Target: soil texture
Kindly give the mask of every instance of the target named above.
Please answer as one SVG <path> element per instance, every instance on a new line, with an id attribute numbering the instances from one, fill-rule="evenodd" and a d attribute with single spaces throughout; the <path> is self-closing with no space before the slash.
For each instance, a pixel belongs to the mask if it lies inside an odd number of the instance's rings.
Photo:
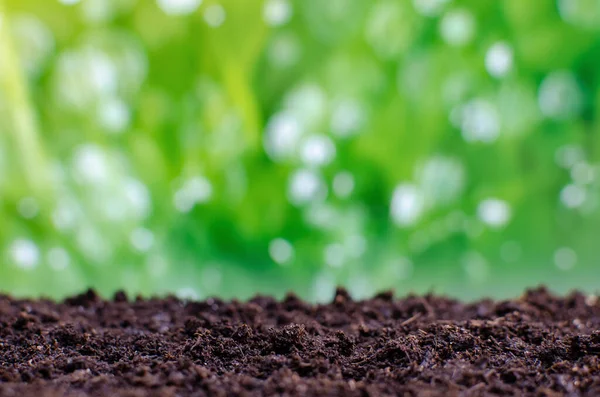
<path id="1" fill-rule="evenodd" d="M 510 302 L 485 300 L 469 304 L 434 296 L 413 296 L 397 299 L 390 293 L 380 294 L 369 300 L 354 301 L 340 288 L 331 304 L 311 305 L 290 294 L 282 301 L 260 296 L 245 302 L 210 299 L 200 302 L 182 301 L 175 298 L 130 300 L 121 292 L 108 302 L 91 291 L 58 303 L 47 300 L 17 300 L 0 295 L 0 396 L 299 396 L 563 396 L 600 396 L 600 304 L 595 297 L 576 293 L 560 298 L 539 287 Z"/>

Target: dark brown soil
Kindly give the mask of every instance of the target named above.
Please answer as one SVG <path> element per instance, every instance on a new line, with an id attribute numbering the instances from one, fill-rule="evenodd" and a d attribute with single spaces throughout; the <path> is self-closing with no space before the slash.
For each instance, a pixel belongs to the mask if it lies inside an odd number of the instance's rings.
<path id="1" fill-rule="evenodd" d="M 124 294 L 118 293 L 113 301 L 103 301 L 91 291 L 58 304 L 48 301 L 26 301 L 0 296 L 0 396 L 106 395 L 217 396 L 305 395 L 324 396 L 459 396 L 510 395 L 557 396 L 600 395 L 600 305 L 595 298 L 576 293 L 561 299 L 538 288 L 517 300 L 500 302 L 485 301 L 469 304 L 432 296 L 393 299 L 392 294 L 381 294 L 368 301 L 352 301 L 345 291 L 339 290 L 332 304 L 313 306 L 289 295 L 282 303 L 266 297 L 258 297 L 246 303 L 210 299 L 203 302 L 183 302 L 174 298 L 128 301 Z"/>

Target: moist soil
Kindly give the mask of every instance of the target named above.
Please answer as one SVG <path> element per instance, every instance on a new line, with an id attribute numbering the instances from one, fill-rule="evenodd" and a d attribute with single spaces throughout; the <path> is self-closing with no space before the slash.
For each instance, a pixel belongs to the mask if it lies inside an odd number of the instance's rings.
<path id="1" fill-rule="evenodd" d="M 272 395 L 295 396 L 483 396 L 494 395 L 559 396 L 600 395 L 600 305 L 595 297 L 576 293 L 560 298 L 541 288 L 527 292 L 519 299 L 499 302 L 486 300 L 468 304 L 434 296 L 411 296 L 397 300 L 388 292 L 367 300 L 354 302 L 344 290 L 338 289 L 332 304 L 310 305 L 290 294 L 282 302 L 266 297 L 257 297 L 245 302 L 210 299 L 200 302 L 183 301 L 173 298 L 128 301 L 122 292 L 110 301 L 103 300 L 92 291 L 57 303 L 47 300 L 17 300 L 0 295 L 0 396 L 147 396 L 255 396 Z"/>

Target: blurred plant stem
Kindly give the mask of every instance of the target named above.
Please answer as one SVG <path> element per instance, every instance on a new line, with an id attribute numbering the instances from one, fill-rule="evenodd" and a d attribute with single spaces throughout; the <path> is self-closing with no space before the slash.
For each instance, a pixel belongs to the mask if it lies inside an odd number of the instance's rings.
<path id="1" fill-rule="evenodd" d="M 227 0 L 222 2 L 226 10 L 228 23 L 219 30 L 208 28 L 208 35 L 214 56 L 217 60 L 225 88 L 243 123 L 244 136 L 247 146 L 251 150 L 256 150 L 260 144 L 263 122 L 259 102 L 253 86 L 253 72 L 264 48 L 269 32 L 262 18 L 262 7 L 258 7 L 256 2 L 241 0 Z"/>
<path id="2" fill-rule="evenodd" d="M 251 89 L 248 77 L 244 73 L 243 66 L 231 62 L 224 65 L 224 81 L 231 98 L 237 107 L 240 113 L 245 126 L 244 131 L 247 144 L 253 149 L 259 144 L 259 140 L 261 129 L 261 123 L 259 111 L 254 94 Z"/>
<path id="3" fill-rule="evenodd" d="M 0 75 L 0 90 L 5 98 L 9 119 L 2 128 L 7 130 L 8 135 L 13 141 L 17 148 L 17 156 L 21 162 L 21 168 L 27 182 L 28 188 L 39 196 L 45 196 L 51 188 L 48 164 L 40 140 L 37 116 L 29 96 L 27 79 L 23 67 L 20 63 L 15 47 L 10 26 L 10 16 L 6 9 L 4 0 L 0 0 L 0 60 L 2 68 Z"/>

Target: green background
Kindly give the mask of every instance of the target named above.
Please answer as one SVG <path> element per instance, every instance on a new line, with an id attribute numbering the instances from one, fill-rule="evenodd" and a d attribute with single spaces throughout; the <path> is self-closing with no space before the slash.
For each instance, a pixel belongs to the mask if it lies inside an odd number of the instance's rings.
<path id="1" fill-rule="evenodd" d="M 599 168 L 600 3 L 594 0 L 527 1 L 393 0 L 80 0 L 0 0 L 0 290 L 16 295 L 63 297 L 91 285 L 107 296 L 121 287 L 130 293 L 247 298 L 256 293 L 281 295 L 290 289 L 311 300 L 329 300 L 336 284 L 346 285 L 357 298 L 391 287 L 400 293 L 433 291 L 469 299 L 484 295 L 499 297 L 517 295 L 526 287 L 544 283 L 561 292 L 574 288 L 595 292 L 599 285 L 598 247 L 600 243 Z"/>

